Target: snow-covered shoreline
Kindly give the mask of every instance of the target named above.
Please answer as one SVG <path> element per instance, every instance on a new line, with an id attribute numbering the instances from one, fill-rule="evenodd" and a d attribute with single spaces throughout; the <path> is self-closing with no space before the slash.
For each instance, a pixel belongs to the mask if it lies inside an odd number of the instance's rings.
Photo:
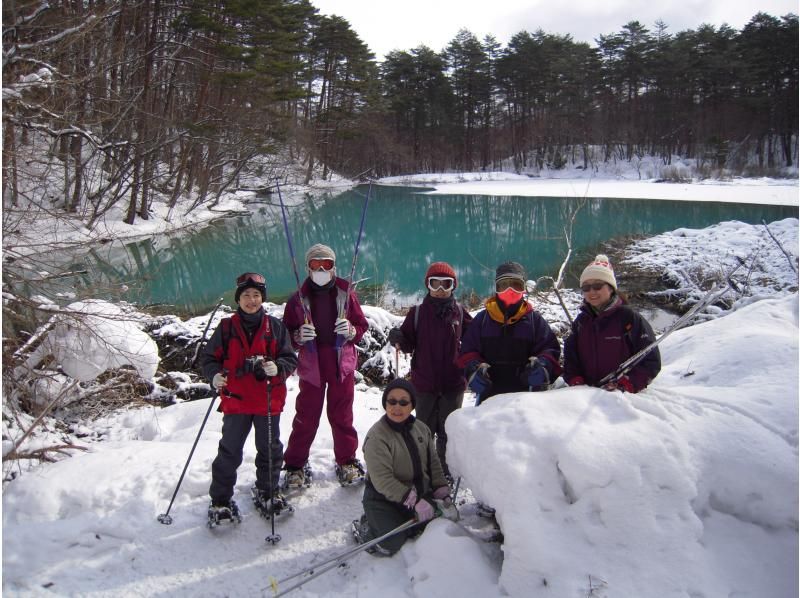
<path id="1" fill-rule="evenodd" d="M 575 170 L 551 173 L 548 177 L 535 178 L 506 172 L 440 173 L 387 177 L 374 181 L 378 184 L 425 187 L 424 193 L 441 194 L 540 197 L 592 197 L 688 201 L 708 201 L 789 206 L 799 206 L 798 179 L 739 178 L 728 181 L 703 180 L 691 183 L 659 183 L 654 180 L 638 180 L 629 167 L 619 175 L 597 175 Z M 153 201 L 149 220 L 137 219 L 133 226 L 123 223 L 124 211 L 121 207 L 109 211 L 92 232 L 72 217 L 55 217 L 50 213 L 34 209 L 25 219 L 35 218 L 36 226 L 17 226 L 3 237 L 4 254 L 25 255 L 41 252 L 48 244 L 54 247 L 66 247 L 81 243 L 105 243 L 110 239 L 127 240 L 158 235 L 196 232 L 216 219 L 249 212 L 248 204 L 257 196 L 253 191 L 238 191 L 224 194 L 213 210 L 203 205 L 186 214 L 185 209 L 192 201 L 187 198 L 172 210 L 157 197 Z M 283 197 L 288 205 L 301 201 L 305 194 L 340 193 L 357 186 L 357 182 L 338 177 L 330 181 L 313 180 L 310 185 L 288 185 L 283 188 Z"/>

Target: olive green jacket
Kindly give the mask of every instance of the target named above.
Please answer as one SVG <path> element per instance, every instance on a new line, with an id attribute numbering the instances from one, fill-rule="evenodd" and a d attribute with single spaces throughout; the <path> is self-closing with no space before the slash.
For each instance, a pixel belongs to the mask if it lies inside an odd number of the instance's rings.
<path id="1" fill-rule="evenodd" d="M 401 433 L 392 429 L 383 417 L 369 429 L 363 444 L 363 452 L 368 472 L 367 476 L 376 490 L 388 500 L 399 503 L 403 502 L 414 485 L 414 470 L 410 453 Z M 417 446 L 421 461 L 423 477 L 423 496 L 428 495 L 435 489 L 448 484 L 435 448 L 435 444 L 429 428 L 422 422 L 416 419 L 411 427 L 411 435 Z"/>

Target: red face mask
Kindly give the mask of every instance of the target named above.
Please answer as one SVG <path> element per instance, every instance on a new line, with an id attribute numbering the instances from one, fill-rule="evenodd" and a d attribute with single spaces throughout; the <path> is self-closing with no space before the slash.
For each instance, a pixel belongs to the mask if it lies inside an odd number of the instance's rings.
<path id="1" fill-rule="evenodd" d="M 521 300 L 524 294 L 523 290 L 522 292 L 510 287 L 500 292 L 497 293 L 497 297 L 507 306 L 513 305 Z"/>

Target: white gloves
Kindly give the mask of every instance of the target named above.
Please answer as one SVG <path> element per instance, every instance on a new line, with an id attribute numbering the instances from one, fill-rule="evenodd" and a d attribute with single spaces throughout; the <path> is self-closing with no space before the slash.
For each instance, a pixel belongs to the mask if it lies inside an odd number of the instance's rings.
<path id="1" fill-rule="evenodd" d="M 268 377 L 272 377 L 278 375 L 278 368 L 274 361 L 264 361 L 262 363 L 264 371 Z"/>
<path id="2" fill-rule="evenodd" d="M 212 381 L 212 385 L 215 389 L 219 390 L 226 386 L 227 382 L 227 378 L 221 373 L 214 374 Z"/>
<path id="3" fill-rule="evenodd" d="M 347 341 L 352 340 L 356 334 L 356 330 L 348 320 L 344 318 L 340 318 L 335 321 L 334 331 L 338 334 L 344 336 Z"/>
<path id="4" fill-rule="evenodd" d="M 302 324 L 300 328 L 295 331 L 294 335 L 294 339 L 296 343 L 301 344 L 313 340 L 316 336 L 316 332 L 315 327 L 311 324 Z"/>

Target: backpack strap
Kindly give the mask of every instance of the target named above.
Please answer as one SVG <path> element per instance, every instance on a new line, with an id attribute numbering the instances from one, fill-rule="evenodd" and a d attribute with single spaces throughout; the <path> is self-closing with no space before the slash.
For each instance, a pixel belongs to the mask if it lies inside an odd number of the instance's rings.
<path id="1" fill-rule="evenodd" d="M 221 327 L 222 341 L 222 362 L 224 363 L 228 358 L 228 348 L 230 343 L 232 322 L 230 317 L 222 319 L 220 323 Z"/>
<path id="2" fill-rule="evenodd" d="M 633 341 L 632 332 L 636 315 L 632 308 L 624 304 L 621 308 L 622 318 L 623 336 L 630 352 L 632 355 L 636 352 Z"/>

